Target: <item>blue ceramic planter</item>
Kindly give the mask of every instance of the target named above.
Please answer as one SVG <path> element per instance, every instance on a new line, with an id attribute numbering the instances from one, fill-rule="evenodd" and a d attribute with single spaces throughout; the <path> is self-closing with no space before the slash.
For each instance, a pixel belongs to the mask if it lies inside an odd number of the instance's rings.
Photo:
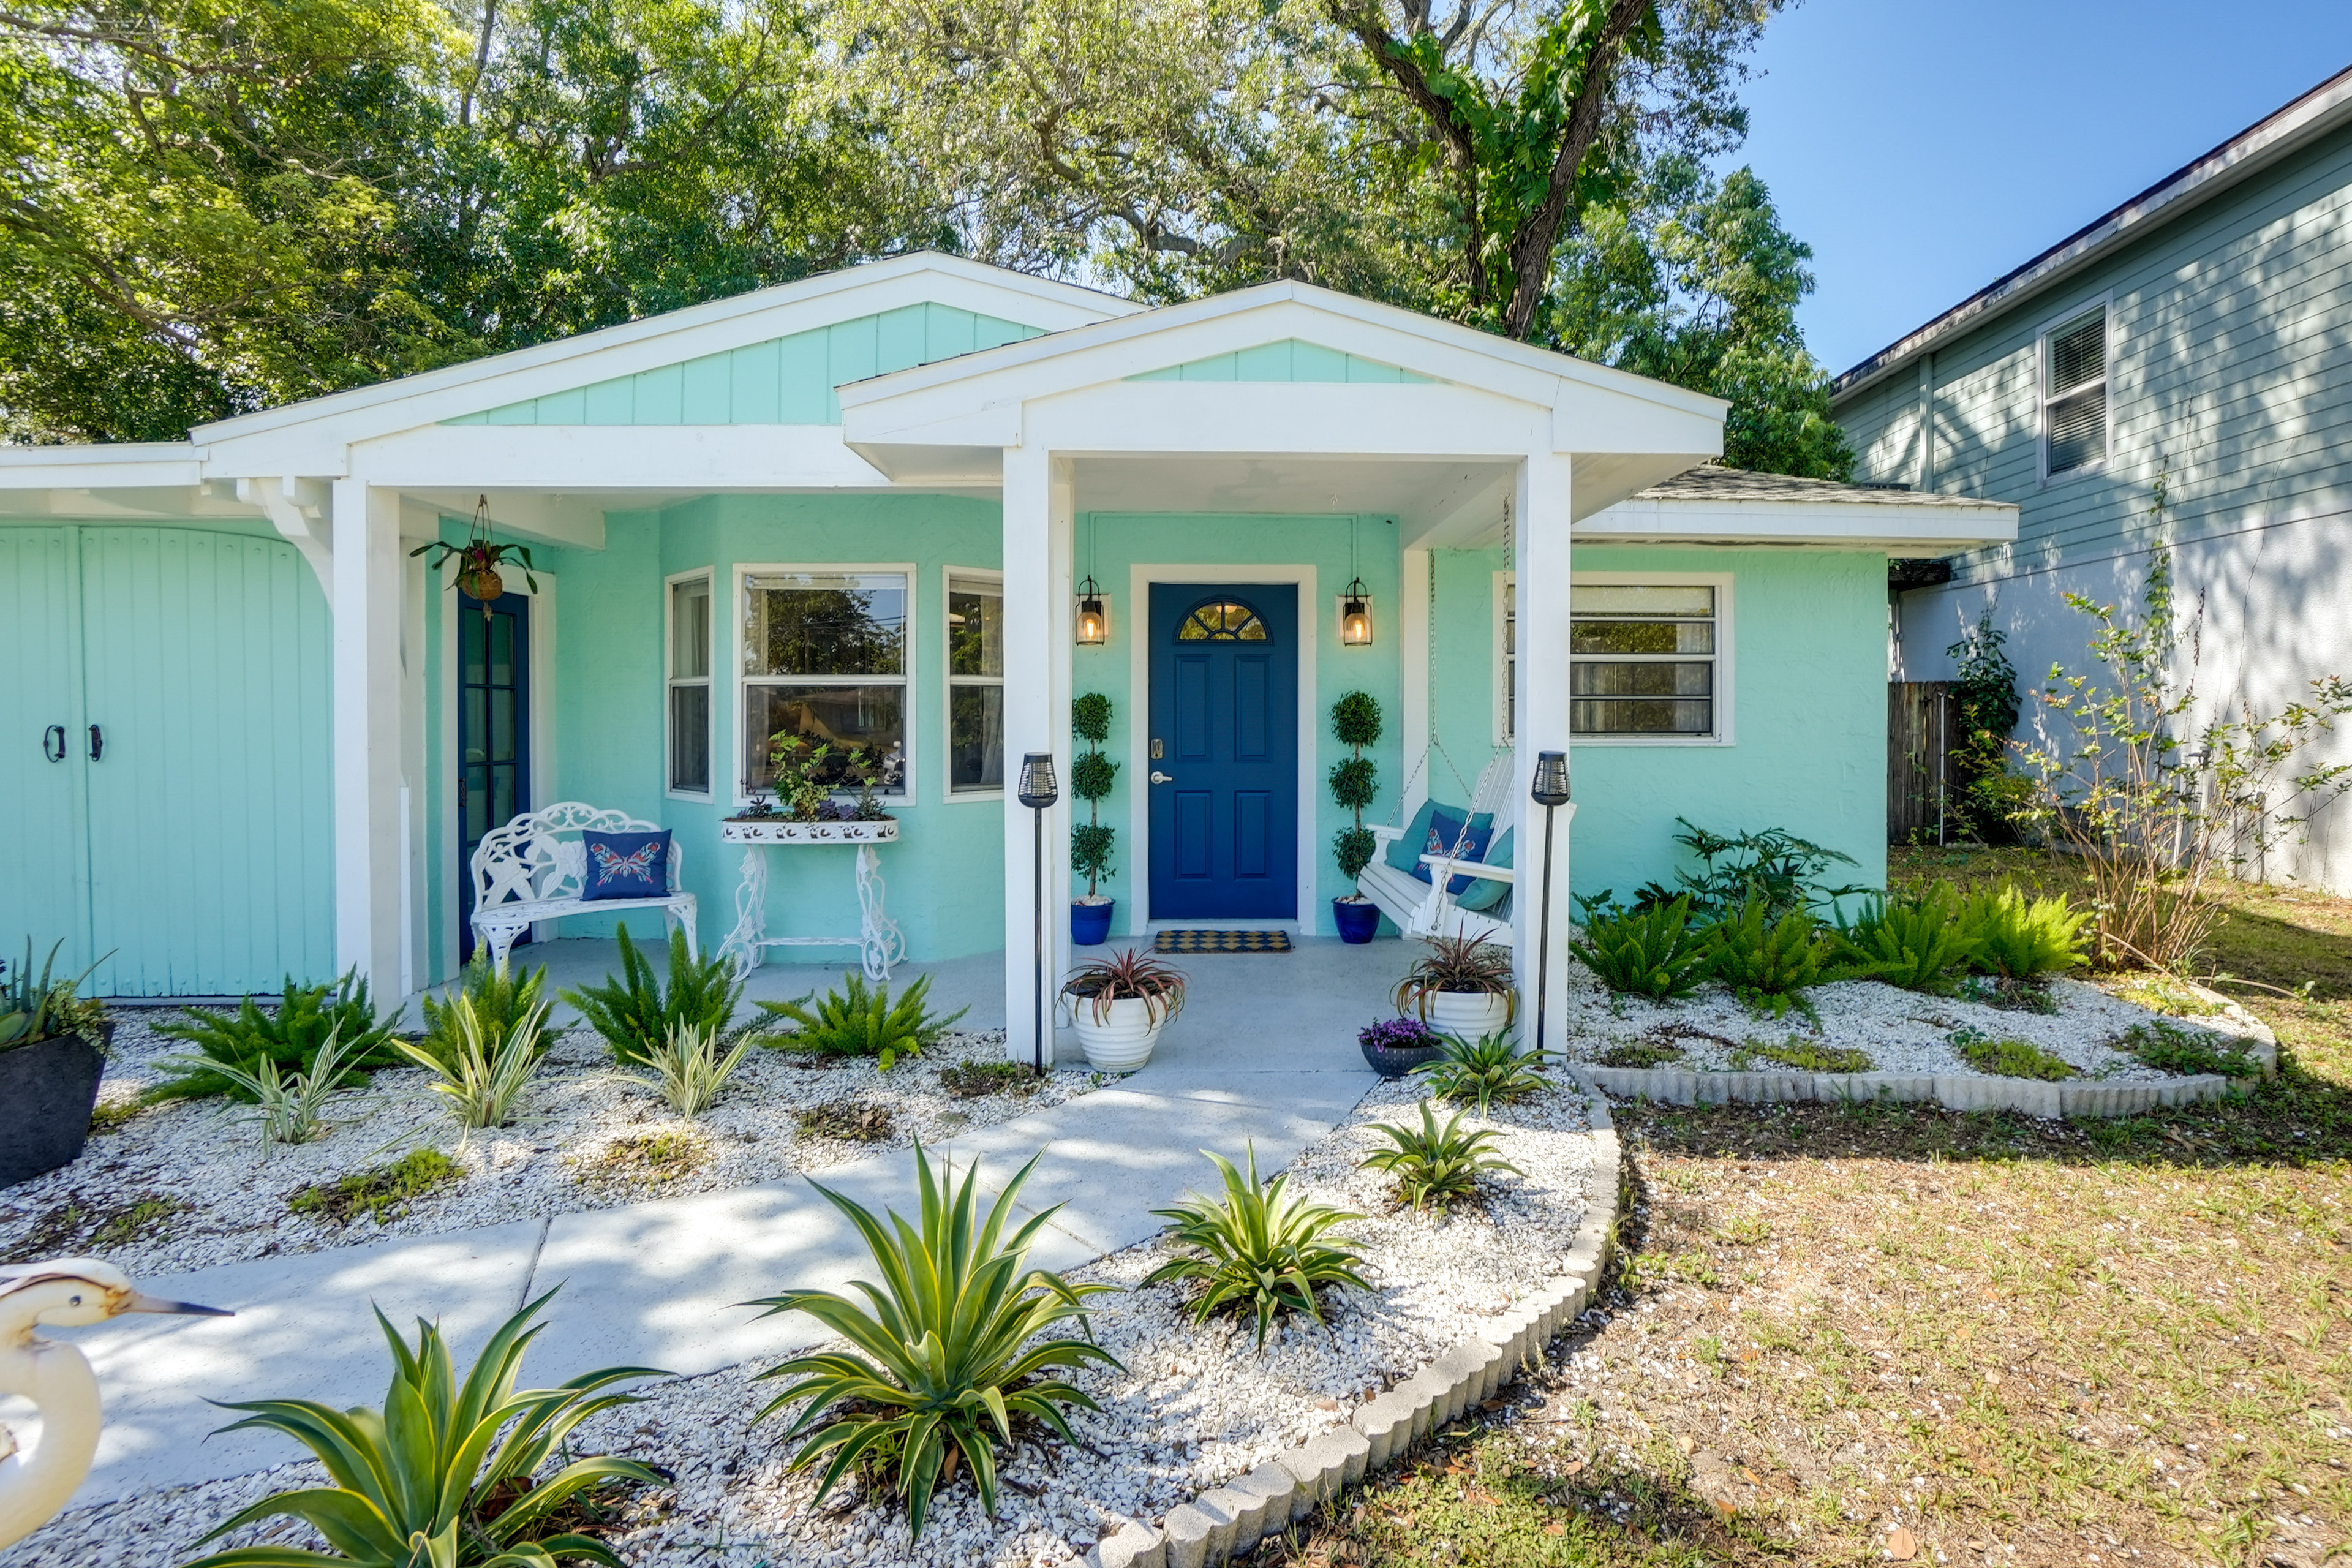
<path id="1" fill-rule="evenodd" d="M 1334 899 L 1332 907 L 1339 932 L 1344 942 L 1355 944 L 1368 943 L 1374 939 L 1381 915 L 1377 906 L 1369 900 L 1354 901 L 1344 899 Z"/>
<path id="2" fill-rule="evenodd" d="M 1108 939 L 1115 908 L 1115 900 L 1107 900 L 1098 904 L 1073 903 L 1071 907 L 1071 941 L 1077 946 L 1102 945 Z"/>

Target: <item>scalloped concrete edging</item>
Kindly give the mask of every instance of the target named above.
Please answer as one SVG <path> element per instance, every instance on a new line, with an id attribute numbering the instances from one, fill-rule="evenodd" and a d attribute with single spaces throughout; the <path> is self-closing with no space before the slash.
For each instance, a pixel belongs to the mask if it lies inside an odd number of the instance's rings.
<path id="1" fill-rule="evenodd" d="M 1568 1268 L 1523 1299 L 1486 1330 L 1441 1354 L 1421 1371 L 1359 1407 L 1349 1421 L 1169 1511 L 1158 1530 L 1131 1520 L 1086 1554 L 1085 1568 L 1209 1568 L 1238 1556 L 1391 1459 L 1511 1380 L 1520 1365 L 1586 1310 L 1612 1258 L 1619 1213 L 1622 1152 L 1604 1091 L 1587 1068 L 1571 1067 L 1587 1096 L 1596 1152 L 1593 1172 L 1603 1190 L 1595 1195 L 1568 1254 Z"/>

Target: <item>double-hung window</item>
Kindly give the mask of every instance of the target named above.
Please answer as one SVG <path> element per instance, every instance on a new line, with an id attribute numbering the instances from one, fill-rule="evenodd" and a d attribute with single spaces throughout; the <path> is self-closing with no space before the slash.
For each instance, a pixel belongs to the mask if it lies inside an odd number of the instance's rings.
<path id="1" fill-rule="evenodd" d="M 1004 637 L 1003 581 L 1000 574 L 950 571 L 947 575 L 947 701 L 949 794 L 953 795 L 1001 794 L 1004 786 L 1003 725 Z"/>
<path id="2" fill-rule="evenodd" d="M 1578 736 L 1708 740 L 1718 736 L 1717 689 L 1719 589 L 1712 584 L 1575 584 L 1570 590 L 1570 732 Z"/>
<path id="3" fill-rule="evenodd" d="M 710 706 L 712 578 L 708 571 L 668 582 L 667 654 L 668 790 L 676 795 L 709 795 L 710 789 Z"/>
<path id="4" fill-rule="evenodd" d="M 901 569 L 856 568 L 805 569 L 783 567 L 741 570 L 742 784 L 747 794 L 774 788 L 772 751 L 797 739 L 804 756 L 827 749 L 817 777 L 839 789 L 855 789 L 863 774 L 882 793 L 901 794 L 907 789 L 910 572 Z"/>
<path id="5" fill-rule="evenodd" d="M 2102 465 L 2108 456 L 2108 321 L 2104 303 L 2048 330 L 2041 341 L 2040 365 L 2043 474 L 2051 479 Z"/>

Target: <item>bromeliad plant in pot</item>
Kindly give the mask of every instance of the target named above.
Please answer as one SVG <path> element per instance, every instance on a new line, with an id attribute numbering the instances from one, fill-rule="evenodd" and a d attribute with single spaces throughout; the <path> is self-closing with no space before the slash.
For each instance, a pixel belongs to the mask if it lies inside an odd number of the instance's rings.
<path id="1" fill-rule="evenodd" d="M 1416 960 L 1393 994 L 1400 1015 L 1417 1017 L 1441 1033 L 1468 1041 L 1509 1030 L 1515 1017 L 1517 994 L 1510 952 L 1482 938 L 1434 936 L 1425 939 L 1427 951 Z"/>
<path id="2" fill-rule="evenodd" d="M 1363 810 L 1376 802 L 1377 791 L 1376 763 L 1363 755 L 1364 747 L 1377 743 L 1382 731 L 1382 716 L 1376 700 L 1361 690 L 1349 692 L 1332 705 L 1331 721 L 1334 738 L 1350 749 L 1351 755 L 1334 763 L 1327 780 L 1337 805 L 1353 813 L 1353 824 L 1336 834 L 1332 847 L 1341 873 L 1352 885 L 1377 851 L 1377 839 L 1363 825 Z M 1370 943 L 1378 929 L 1381 911 L 1358 890 L 1333 899 L 1334 920 L 1342 941 L 1351 943 Z"/>
<path id="3" fill-rule="evenodd" d="M 1115 908 L 1115 899 L 1097 892 L 1097 883 L 1111 874 L 1116 829 L 1099 823 L 1099 804 L 1112 793 L 1118 765 L 1100 749 L 1108 738 L 1114 707 L 1108 695 L 1087 692 L 1072 700 L 1073 732 L 1088 748 L 1076 754 L 1072 762 L 1070 786 L 1073 796 L 1088 804 L 1088 821 L 1073 826 L 1071 836 L 1072 870 L 1087 878 L 1087 892 L 1071 902 L 1071 933 L 1074 945 L 1097 946 L 1107 941 Z"/>
<path id="4" fill-rule="evenodd" d="M 14 1184 L 70 1163 L 79 1155 L 88 1134 L 112 1025 L 101 1002 L 75 995 L 76 989 L 96 965 L 69 980 L 56 977 L 53 965 L 61 942 L 54 945 L 37 975 L 32 969 L 33 946 L 27 938 L 21 963 L 0 962 L 0 1187 Z"/>
<path id="5" fill-rule="evenodd" d="M 1149 1060 L 1161 1030 L 1182 1010 L 1188 977 L 1149 951 L 1136 948 L 1081 964 L 1064 981 L 1062 995 L 1090 1065 L 1097 1070 L 1125 1072 L 1139 1068 Z"/>

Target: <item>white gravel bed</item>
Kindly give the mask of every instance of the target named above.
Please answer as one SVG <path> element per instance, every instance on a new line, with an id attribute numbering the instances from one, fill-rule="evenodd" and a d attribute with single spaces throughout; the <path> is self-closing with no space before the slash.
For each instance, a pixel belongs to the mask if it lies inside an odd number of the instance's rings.
<path id="1" fill-rule="evenodd" d="M 79 1160 L 0 1193 L 0 1256 L 99 1255 L 137 1277 L 176 1273 L 242 1260 L 453 1231 L 743 1185 L 827 1167 L 1062 1103 L 1101 1081 L 1082 1069 L 1054 1072 L 1028 1096 L 1003 1091 L 958 1100 L 940 1087 L 939 1069 L 957 1061 L 1003 1061 L 1001 1032 L 956 1033 L 885 1074 L 869 1059 L 817 1058 L 755 1045 L 744 1057 L 721 1100 L 692 1122 L 675 1116 L 646 1074 L 617 1070 L 601 1037 L 583 1027 L 559 1038 L 519 1103 L 516 1124 L 464 1138 L 422 1068 L 386 1069 L 330 1107 L 331 1131 L 306 1144 L 262 1146 L 251 1107 L 221 1099 L 165 1102 L 90 1139 Z M 302 1188 L 387 1164 L 421 1147 L 448 1153 L 463 1175 L 418 1197 L 383 1225 L 362 1215 L 346 1223 L 289 1212 L 287 1200 Z M 174 1014 L 121 1013 L 99 1102 L 126 1104 L 167 1074 L 156 1062 L 194 1049 L 151 1028 Z M 892 1113 L 888 1136 L 870 1143 L 801 1134 L 795 1112 L 841 1100 L 882 1106 Z"/>
<path id="2" fill-rule="evenodd" d="M 1870 1059 L 1870 1071 L 1904 1074 L 1979 1073 L 1953 1044 L 1954 1031 L 1969 1028 L 1993 1039 L 2023 1039 L 2064 1060 L 2084 1078 L 2124 1082 L 2161 1082 L 2176 1078 L 2109 1044 L 2132 1027 L 2161 1024 L 2178 1031 L 2208 1030 L 2231 1045 L 2243 1038 L 2225 1014 L 2187 1019 L 2158 1014 L 2086 982 L 2059 978 L 2048 985 L 2057 1011 L 2047 1014 L 1908 991 L 1874 981 L 1848 981 L 1809 988 L 1819 1025 L 1794 1008 L 1777 1020 L 1742 1005 L 1726 987 L 1710 982 L 1689 997 L 1666 1003 L 1610 993 L 1579 964 L 1561 1043 L 1571 1059 L 1597 1065 L 1613 1047 L 1658 1045 L 1680 1049 L 1682 1058 L 1654 1065 L 1705 1071 L 1734 1070 L 1736 1049 L 1795 1044 L 1859 1050 Z M 1759 1057 L 1750 1063 L 1758 1070 L 1779 1070 L 1779 1065 Z"/>
<path id="3" fill-rule="evenodd" d="M 1070 1413 L 1084 1448 L 1028 1440 L 1000 1462 L 999 1518 L 987 1519 L 966 1474 L 937 1495 L 922 1541 L 909 1547 L 905 1510 L 893 1500 L 868 1500 L 847 1480 L 817 1510 L 814 1473 L 785 1474 L 792 1449 L 782 1439 L 797 1406 L 752 1423 L 780 1384 L 753 1382 L 754 1365 L 652 1386 L 646 1399 L 580 1429 L 574 1452 L 621 1452 L 676 1471 L 677 1489 L 648 1494 L 614 1543 L 628 1563 L 839 1566 L 876 1563 L 1028 1565 L 1070 1563 L 1128 1518 L 1156 1524 L 1173 1508 L 1348 1420 L 1357 1405 L 1411 1375 L 1559 1271 L 1586 1209 L 1595 1152 L 1583 1100 L 1571 1083 L 1518 1107 L 1496 1107 L 1490 1123 L 1503 1131 L 1499 1152 L 1526 1173 L 1486 1177 L 1480 1201 L 1438 1217 L 1395 1208 L 1385 1175 L 1354 1169 L 1362 1154 L 1387 1144 L 1369 1131 L 1374 1121 L 1418 1122 L 1409 1081 L 1377 1086 L 1354 1114 L 1295 1161 L 1293 1189 L 1368 1215 L 1347 1225 L 1372 1288 L 1327 1293 L 1327 1325 L 1281 1321 L 1261 1352 L 1246 1320 L 1193 1325 L 1184 1307 L 1190 1287 L 1139 1284 L 1171 1251 L 1162 1239 L 1135 1246 L 1070 1276 L 1120 1285 L 1126 1293 L 1095 1299 L 1094 1332 L 1125 1369 L 1087 1368 L 1074 1377 L 1104 1408 Z M 272 1488 L 244 1479 L 143 1495 L 65 1515 L 4 1558 L 5 1568 L 163 1568 L 228 1512 Z M 308 1466 L 276 1471 L 272 1487 L 303 1484 Z M 1216 1173 L 1202 1161 L 1197 1187 L 1213 1189 Z"/>

